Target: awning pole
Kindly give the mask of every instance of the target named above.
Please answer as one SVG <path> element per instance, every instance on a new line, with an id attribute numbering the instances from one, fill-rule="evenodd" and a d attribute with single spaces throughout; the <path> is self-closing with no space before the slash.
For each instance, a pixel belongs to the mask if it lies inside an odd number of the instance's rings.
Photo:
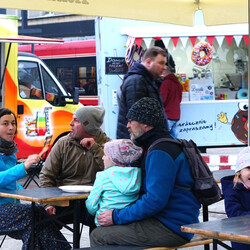
<path id="1" fill-rule="evenodd" d="M 9 56 L 11 48 L 12 43 L 10 43 L 9 46 L 7 56 L 5 63 L 3 74 L 1 80 L 0 87 L 0 91 L 2 89 L 3 81 L 4 81 L 5 73 L 7 66 L 9 58 Z"/>

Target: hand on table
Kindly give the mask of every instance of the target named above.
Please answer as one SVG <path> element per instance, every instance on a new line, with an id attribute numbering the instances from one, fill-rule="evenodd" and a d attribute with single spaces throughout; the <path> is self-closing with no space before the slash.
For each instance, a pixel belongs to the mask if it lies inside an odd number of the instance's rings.
<path id="1" fill-rule="evenodd" d="M 112 218 L 112 214 L 113 210 L 105 210 L 103 213 L 102 211 L 98 217 L 97 215 L 97 220 L 100 225 L 103 226 L 109 226 L 114 224 Z"/>

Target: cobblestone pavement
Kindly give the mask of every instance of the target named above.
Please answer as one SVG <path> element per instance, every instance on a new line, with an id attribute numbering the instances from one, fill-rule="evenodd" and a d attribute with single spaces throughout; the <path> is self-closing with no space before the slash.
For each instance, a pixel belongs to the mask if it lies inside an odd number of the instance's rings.
<path id="1" fill-rule="evenodd" d="M 22 248 L 22 243 L 20 240 L 16 240 L 9 237 L 6 237 L 6 238 L 1 249 L 6 250 L 18 250 Z M 80 242 L 80 247 L 82 248 L 89 247 L 89 234 L 88 227 L 84 226 L 83 229 Z M 224 213 L 224 203 L 225 202 L 221 201 L 217 203 L 210 206 L 209 207 L 209 211 L 215 212 Z M 209 215 L 209 220 L 213 220 L 225 218 L 226 216 L 225 214 L 211 213 Z M 62 229 L 62 231 L 61 231 L 65 236 L 69 242 L 72 242 L 72 233 L 70 232 L 66 229 Z M 195 247 L 186 248 L 184 249 L 191 250 L 202 250 L 205 248 L 202 246 L 199 246 Z M 28 188 L 32 188 L 37 187 L 32 182 Z M 200 217 L 200 221 L 202 221 L 202 212 L 201 210 Z M 225 249 L 218 245 L 218 249 L 220 250 Z M 0 236 L 0 241 L 2 240 L 3 236 Z M 209 248 L 212 249 L 212 243 Z M 21 183 L 25 180 L 22 180 Z"/>

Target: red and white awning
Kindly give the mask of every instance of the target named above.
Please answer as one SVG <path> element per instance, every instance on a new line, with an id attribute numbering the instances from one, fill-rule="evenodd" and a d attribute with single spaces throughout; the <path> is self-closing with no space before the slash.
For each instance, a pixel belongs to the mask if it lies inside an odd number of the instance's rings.
<path id="1" fill-rule="evenodd" d="M 149 47 L 152 42 L 152 40 L 162 40 L 166 48 L 168 47 L 171 40 L 176 48 L 177 44 L 181 42 L 182 46 L 185 48 L 188 41 L 189 39 L 193 46 L 198 42 L 201 40 L 207 40 L 212 46 L 215 40 L 218 42 L 219 46 L 221 46 L 225 38 L 226 40 L 227 41 L 229 48 L 234 38 L 235 43 L 238 47 L 242 40 L 242 38 L 245 43 L 246 47 L 247 45 L 248 47 L 249 39 L 248 35 L 229 35 L 227 36 L 206 36 L 200 37 L 196 36 L 184 37 L 162 37 L 142 38 L 135 38 L 131 40 L 131 37 L 130 40 L 134 43 L 136 43 L 138 47 L 140 47 L 142 42 L 143 41 L 144 41 L 147 48 Z"/>
<path id="2" fill-rule="evenodd" d="M 201 40 L 207 40 L 212 46 L 215 40 L 218 42 L 219 46 L 221 46 L 225 38 L 229 47 L 234 39 L 237 46 L 239 46 L 242 40 L 244 41 L 246 46 L 248 46 L 249 39 L 248 34 L 248 24 L 235 24 L 231 25 L 209 26 L 210 27 L 203 25 L 190 27 L 175 25 L 164 24 L 166 25 L 161 25 L 149 27 L 125 27 L 121 28 L 121 34 L 128 36 L 127 42 L 127 46 L 132 43 L 136 43 L 140 47 L 143 40 L 147 48 L 151 45 L 154 40 L 162 40 L 167 48 L 172 41 L 175 48 L 180 42 L 184 48 L 189 40 L 193 46 Z"/>

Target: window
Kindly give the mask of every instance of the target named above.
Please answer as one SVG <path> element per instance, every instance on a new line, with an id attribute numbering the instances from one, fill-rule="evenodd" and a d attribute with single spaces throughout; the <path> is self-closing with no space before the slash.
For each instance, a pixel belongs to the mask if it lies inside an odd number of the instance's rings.
<path id="1" fill-rule="evenodd" d="M 45 90 L 46 100 L 52 104 L 55 105 L 58 101 L 59 96 L 63 94 L 57 85 L 52 78 L 44 68 L 42 66 L 42 74 L 44 85 Z"/>
<path id="2" fill-rule="evenodd" d="M 69 93 L 73 94 L 73 69 L 70 67 L 61 67 L 57 68 L 57 74 L 56 72 L 57 77 L 61 83 L 62 83 L 64 87 Z"/>
<path id="3" fill-rule="evenodd" d="M 24 99 L 43 99 L 43 96 L 41 84 L 41 80 L 39 72 L 38 64 L 34 62 L 19 61 L 18 64 L 18 75 L 19 93 L 20 97 Z"/>
<path id="4" fill-rule="evenodd" d="M 79 67 L 78 70 L 78 86 L 81 90 L 82 87 L 85 91 L 85 95 L 97 95 L 96 77 L 95 72 L 95 67 L 91 66 L 92 67 Z"/>
<path id="5" fill-rule="evenodd" d="M 14 15 L 20 17 L 21 17 L 21 10 L 13 9 L 6 9 L 6 14 L 10 15 Z"/>

